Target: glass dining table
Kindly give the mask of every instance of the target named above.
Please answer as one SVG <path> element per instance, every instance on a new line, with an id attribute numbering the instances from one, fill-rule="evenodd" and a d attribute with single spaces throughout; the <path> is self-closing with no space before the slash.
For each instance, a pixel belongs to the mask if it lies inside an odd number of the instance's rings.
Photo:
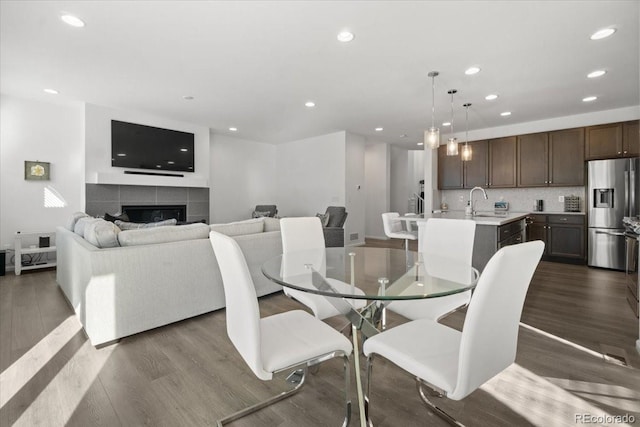
<path id="1" fill-rule="evenodd" d="M 343 315 L 351 322 L 354 347 L 359 406 L 362 415 L 364 407 L 358 358 L 358 330 L 365 339 L 379 333 L 384 321 L 385 312 L 384 307 L 392 301 L 436 298 L 474 289 L 479 276 L 478 271 L 470 265 L 455 259 L 430 254 L 426 256 L 420 253 L 390 248 L 349 247 L 318 249 L 292 252 L 272 258 L 263 264 L 262 271 L 267 278 L 283 286 L 324 297 Z M 355 300 L 366 300 L 365 308 L 356 309 L 351 303 Z"/>

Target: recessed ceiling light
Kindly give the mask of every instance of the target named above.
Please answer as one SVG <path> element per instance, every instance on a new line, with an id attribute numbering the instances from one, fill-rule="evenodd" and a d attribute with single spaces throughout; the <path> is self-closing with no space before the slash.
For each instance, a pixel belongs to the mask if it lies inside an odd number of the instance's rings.
<path id="1" fill-rule="evenodd" d="M 595 96 L 590 96 L 583 98 L 582 101 L 585 102 L 591 102 L 596 100 L 598 98 Z"/>
<path id="2" fill-rule="evenodd" d="M 473 75 L 479 73 L 481 69 L 478 67 L 475 66 L 468 68 L 465 72 L 466 75 Z"/>
<path id="3" fill-rule="evenodd" d="M 353 40 L 355 38 L 354 34 L 348 31 L 341 31 L 337 36 L 338 41 L 343 42 L 349 42 Z"/>
<path id="4" fill-rule="evenodd" d="M 315 102 L 311 101 L 307 101 L 305 104 L 306 107 L 311 108 L 316 106 Z"/>
<path id="5" fill-rule="evenodd" d="M 604 70 L 595 70 L 587 75 L 588 78 L 596 78 L 604 75 L 607 72 Z"/>
<path id="6" fill-rule="evenodd" d="M 605 28 L 607 29 L 602 29 L 597 31 L 590 36 L 591 41 L 592 40 L 597 40 L 605 38 L 610 36 L 616 32 L 616 28 Z"/>
<path id="7" fill-rule="evenodd" d="M 238 129 L 235 127 L 229 127 L 229 131 L 236 132 Z"/>
<path id="8" fill-rule="evenodd" d="M 48 93 L 49 94 L 56 94 L 60 93 L 58 91 L 54 89 L 47 88 L 43 90 L 45 91 L 44 92 Z"/>
<path id="9" fill-rule="evenodd" d="M 449 126 L 452 124 L 449 122 L 444 122 L 443 121 L 442 126 Z"/>
<path id="10" fill-rule="evenodd" d="M 61 16 L 61 20 L 67 24 L 74 27 L 80 28 L 85 26 L 85 23 L 79 18 L 73 15 L 67 14 Z"/>
<path id="11" fill-rule="evenodd" d="M 180 151 L 185 152 L 189 151 L 188 150 L 187 148 L 181 148 Z"/>
<path id="12" fill-rule="evenodd" d="M 496 94 L 490 94 L 486 96 L 485 99 L 490 101 L 493 100 L 497 99 L 498 97 L 498 95 Z"/>
<path id="13" fill-rule="evenodd" d="M 382 127 L 379 127 L 375 128 L 376 133 L 377 132 L 379 132 L 383 131 L 383 128 Z"/>
<path id="14" fill-rule="evenodd" d="M 182 98 L 185 100 L 192 100 L 195 98 L 192 96 L 183 96 Z"/>
<path id="15" fill-rule="evenodd" d="M 125 157 L 126 155 L 126 153 L 117 153 L 117 156 L 120 157 Z"/>
<path id="16" fill-rule="evenodd" d="M 510 116 L 512 113 L 509 111 L 504 112 L 500 113 L 501 116 Z"/>
<path id="17" fill-rule="evenodd" d="M 417 145 L 419 146 L 423 146 L 424 144 L 424 142 L 418 142 Z"/>

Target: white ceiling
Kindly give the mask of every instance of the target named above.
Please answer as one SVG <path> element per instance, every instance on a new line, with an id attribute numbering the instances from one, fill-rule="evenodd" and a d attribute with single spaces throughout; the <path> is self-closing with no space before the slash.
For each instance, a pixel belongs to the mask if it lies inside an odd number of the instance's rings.
<path id="1" fill-rule="evenodd" d="M 454 101 L 456 130 L 464 129 L 464 102 L 472 102 L 468 121 L 471 130 L 639 105 L 639 1 L 267 1 L 118 1 L 1 1 L 0 6 L 0 90 L 5 94 L 60 101 L 78 101 L 142 112 L 206 126 L 225 134 L 232 125 L 240 130 L 233 135 L 245 139 L 277 143 L 344 130 L 413 148 L 431 122 L 431 82 L 426 73 L 436 69 L 436 124 L 450 119 L 450 100 L 447 89 L 459 90 Z M 71 28 L 59 19 L 63 12 L 75 14 L 86 22 L 85 28 Z M 606 39 L 592 42 L 588 37 L 598 29 L 613 26 L 618 32 Z M 345 28 L 355 33 L 354 42 L 338 43 L 335 35 Z M 586 73 L 603 68 L 609 72 L 599 79 L 587 79 Z M 466 76 L 464 70 L 474 64 L 483 69 L 478 75 Z M 483 100 L 489 92 L 501 95 L 495 102 Z M 583 96 L 598 95 L 596 102 L 583 103 Z M 43 88 L 57 88 L 59 95 L 44 94 Z M 303 105 L 310 99 L 318 105 L 311 110 Z M 514 114 L 506 118 L 498 113 L 509 110 Z M 187 95 L 195 97 L 190 102 L 181 98 Z"/>

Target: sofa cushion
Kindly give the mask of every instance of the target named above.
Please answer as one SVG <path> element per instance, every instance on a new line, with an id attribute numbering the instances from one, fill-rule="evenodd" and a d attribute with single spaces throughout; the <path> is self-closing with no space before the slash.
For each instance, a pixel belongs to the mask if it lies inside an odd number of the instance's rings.
<path id="1" fill-rule="evenodd" d="M 120 229 L 113 223 L 99 218 L 97 221 L 92 221 L 85 226 L 84 233 L 84 238 L 93 245 L 99 248 L 108 248 L 120 246 L 118 239 L 118 233 L 120 233 Z"/>
<path id="2" fill-rule="evenodd" d="M 276 218 L 266 217 L 264 219 L 263 217 L 264 228 L 263 232 L 279 231 L 281 230 L 280 223 L 280 219 Z"/>
<path id="3" fill-rule="evenodd" d="M 84 237 L 86 226 L 91 223 L 100 220 L 99 218 L 95 218 L 87 215 L 87 216 L 79 218 L 76 222 L 73 231 L 77 234 L 82 237 Z"/>
<path id="4" fill-rule="evenodd" d="M 257 218 L 248 220 L 235 222 L 224 224 L 214 224 L 210 225 L 210 231 L 215 231 L 230 236 L 234 236 L 250 234 L 261 233 L 264 231 L 264 218 Z"/>
<path id="5" fill-rule="evenodd" d="M 178 220 L 174 219 L 170 219 L 156 222 L 148 223 L 136 223 L 123 221 L 119 220 L 115 220 L 114 223 L 122 230 L 129 230 L 147 228 L 153 228 L 158 227 L 176 225 Z"/>
<path id="6" fill-rule="evenodd" d="M 74 212 L 71 217 L 67 223 L 66 228 L 71 231 L 75 231 L 75 226 L 78 219 L 85 217 L 89 217 L 89 215 L 83 212 Z"/>
<path id="7" fill-rule="evenodd" d="M 204 239 L 208 238 L 209 230 L 209 225 L 200 223 L 180 226 L 170 226 L 125 230 L 121 231 L 118 235 L 118 240 L 121 246 L 132 246 L 153 244 L 198 239 Z"/>

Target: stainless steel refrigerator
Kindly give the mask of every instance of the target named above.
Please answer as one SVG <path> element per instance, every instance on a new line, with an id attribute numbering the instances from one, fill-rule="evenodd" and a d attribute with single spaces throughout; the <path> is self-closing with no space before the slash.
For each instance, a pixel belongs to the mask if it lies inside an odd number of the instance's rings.
<path id="1" fill-rule="evenodd" d="M 628 158 L 624 159 L 598 160 L 588 162 L 588 183 L 587 196 L 588 218 L 588 266 L 607 268 L 619 270 L 625 270 L 625 228 L 622 222 L 623 217 L 634 217 L 640 214 L 639 180 L 640 158 Z"/>

